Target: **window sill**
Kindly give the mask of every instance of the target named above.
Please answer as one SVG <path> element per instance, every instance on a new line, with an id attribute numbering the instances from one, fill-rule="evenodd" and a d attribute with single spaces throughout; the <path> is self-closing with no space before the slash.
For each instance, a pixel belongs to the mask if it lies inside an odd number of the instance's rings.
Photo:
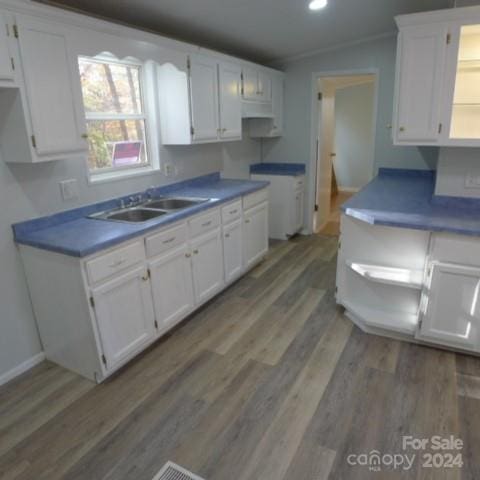
<path id="1" fill-rule="evenodd" d="M 160 169 L 150 166 L 121 171 L 104 173 L 92 174 L 88 174 L 88 185 L 94 185 L 123 180 L 134 177 L 139 177 L 156 173 L 160 173 Z"/>

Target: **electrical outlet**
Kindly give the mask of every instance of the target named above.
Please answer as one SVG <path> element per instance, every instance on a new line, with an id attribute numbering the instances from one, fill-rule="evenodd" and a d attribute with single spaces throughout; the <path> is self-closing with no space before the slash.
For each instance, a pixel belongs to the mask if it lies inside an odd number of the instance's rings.
<path id="1" fill-rule="evenodd" d="M 465 187 L 468 188 L 475 188 L 480 189 L 480 174 L 473 173 L 469 173 L 466 175 L 465 182 Z"/>
<path id="2" fill-rule="evenodd" d="M 175 166 L 171 163 L 166 163 L 164 166 L 164 172 L 165 176 L 170 177 L 176 175 L 176 170 Z"/>
<path id="3" fill-rule="evenodd" d="M 75 179 L 68 179 L 70 180 L 66 180 L 59 183 L 61 192 L 62 198 L 65 201 L 76 199 L 78 198 L 78 189 L 77 180 Z"/>

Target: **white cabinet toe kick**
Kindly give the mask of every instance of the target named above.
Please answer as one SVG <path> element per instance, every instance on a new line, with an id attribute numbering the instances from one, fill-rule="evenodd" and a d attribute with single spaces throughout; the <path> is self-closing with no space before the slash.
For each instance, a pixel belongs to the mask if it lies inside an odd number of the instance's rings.
<path id="1" fill-rule="evenodd" d="M 268 196 L 266 188 L 231 202 L 220 208 L 213 208 L 154 232 L 84 258 L 76 258 L 21 245 L 21 251 L 38 326 L 47 359 L 97 382 L 102 381 L 193 312 L 262 260 L 268 251 Z"/>
<path id="2" fill-rule="evenodd" d="M 480 288 L 480 259 L 480 239 L 452 234 L 370 225 L 342 214 L 340 244 L 337 268 L 337 303 L 344 307 L 346 316 L 365 332 L 475 354 L 480 354 L 480 306 L 479 302 Z"/>

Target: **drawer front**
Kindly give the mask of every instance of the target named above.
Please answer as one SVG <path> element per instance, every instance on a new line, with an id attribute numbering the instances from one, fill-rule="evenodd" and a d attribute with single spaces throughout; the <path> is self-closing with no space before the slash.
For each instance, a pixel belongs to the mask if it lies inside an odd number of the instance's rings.
<path id="1" fill-rule="evenodd" d="M 238 200 L 223 207 L 222 210 L 222 221 L 224 225 L 241 217 L 242 211 L 242 201 Z"/>
<path id="2" fill-rule="evenodd" d="M 147 256 L 150 257 L 156 256 L 186 242 L 188 235 L 187 227 L 186 223 L 183 223 L 174 227 L 151 236 L 146 239 L 146 248 Z"/>
<path id="3" fill-rule="evenodd" d="M 145 253 L 142 241 L 139 241 L 127 246 L 118 248 L 111 252 L 93 259 L 86 262 L 86 269 L 89 282 L 91 284 L 97 283 L 138 264 L 144 261 L 145 257 Z"/>
<path id="4" fill-rule="evenodd" d="M 245 196 L 243 199 L 243 209 L 245 210 L 250 208 L 267 200 L 268 200 L 268 192 L 267 188 L 263 189 L 249 195 Z"/>
<path id="5" fill-rule="evenodd" d="M 220 209 L 216 209 L 212 211 L 200 216 L 193 219 L 189 221 L 190 232 L 191 236 L 196 236 L 212 230 L 220 225 Z"/>
<path id="6" fill-rule="evenodd" d="M 448 263 L 460 264 L 475 267 L 480 267 L 480 239 L 477 237 L 444 233 L 434 233 L 432 236 L 429 259 L 432 261 L 438 261 Z"/>
<path id="7" fill-rule="evenodd" d="M 304 190 L 305 188 L 305 176 L 301 175 L 303 176 L 296 177 L 295 176 L 293 180 L 294 182 L 294 189 L 297 190 Z"/>

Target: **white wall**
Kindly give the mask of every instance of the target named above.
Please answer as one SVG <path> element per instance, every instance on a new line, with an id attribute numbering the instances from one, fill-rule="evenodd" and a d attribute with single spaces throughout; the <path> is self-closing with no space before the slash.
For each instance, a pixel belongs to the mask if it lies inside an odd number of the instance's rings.
<path id="1" fill-rule="evenodd" d="M 375 70 L 378 74 L 378 102 L 374 168 L 384 167 L 429 169 L 435 168 L 438 156 L 438 148 L 394 147 L 391 138 L 390 126 L 392 121 L 396 48 L 396 36 L 389 36 L 367 42 L 321 53 L 298 60 L 281 63 L 275 66 L 284 69 L 286 73 L 285 90 L 285 135 L 280 139 L 263 141 L 263 162 L 276 161 L 300 163 L 306 163 L 309 189 L 305 221 L 310 224 L 313 205 L 314 171 L 311 164 L 312 92 L 315 72 L 329 73 L 356 70 Z"/>
<path id="2" fill-rule="evenodd" d="M 0 157 L 0 377 L 40 352 L 41 348 L 34 319 L 20 257 L 13 241 L 11 224 L 17 222 L 125 194 L 146 189 L 150 186 L 170 183 L 184 179 L 219 171 L 224 167 L 227 174 L 241 174 L 248 171 L 248 164 L 260 161 L 260 145 L 258 141 L 247 139 L 243 141 L 225 144 L 161 148 L 161 161 L 169 161 L 175 164 L 178 169 L 178 177 L 165 178 L 161 173 L 92 186 L 87 184 L 85 159 L 81 158 L 43 164 L 29 165 L 16 165 L 5 163 Z M 69 178 L 77 178 L 79 185 L 79 199 L 73 202 L 65 202 L 61 200 L 58 182 Z"/>
<path id="3" fill-rule="evenodd" d="M 368 183 L 373 176 L 374 160 L 373 121 L 374 91 L 374 82 L 366 84 L 337 89 L 335 95 L 335 135 L 334 150 L 336 154 L 334 161 L 334 167 L 337 183 L 340 189 L 359 189 Z"/>

